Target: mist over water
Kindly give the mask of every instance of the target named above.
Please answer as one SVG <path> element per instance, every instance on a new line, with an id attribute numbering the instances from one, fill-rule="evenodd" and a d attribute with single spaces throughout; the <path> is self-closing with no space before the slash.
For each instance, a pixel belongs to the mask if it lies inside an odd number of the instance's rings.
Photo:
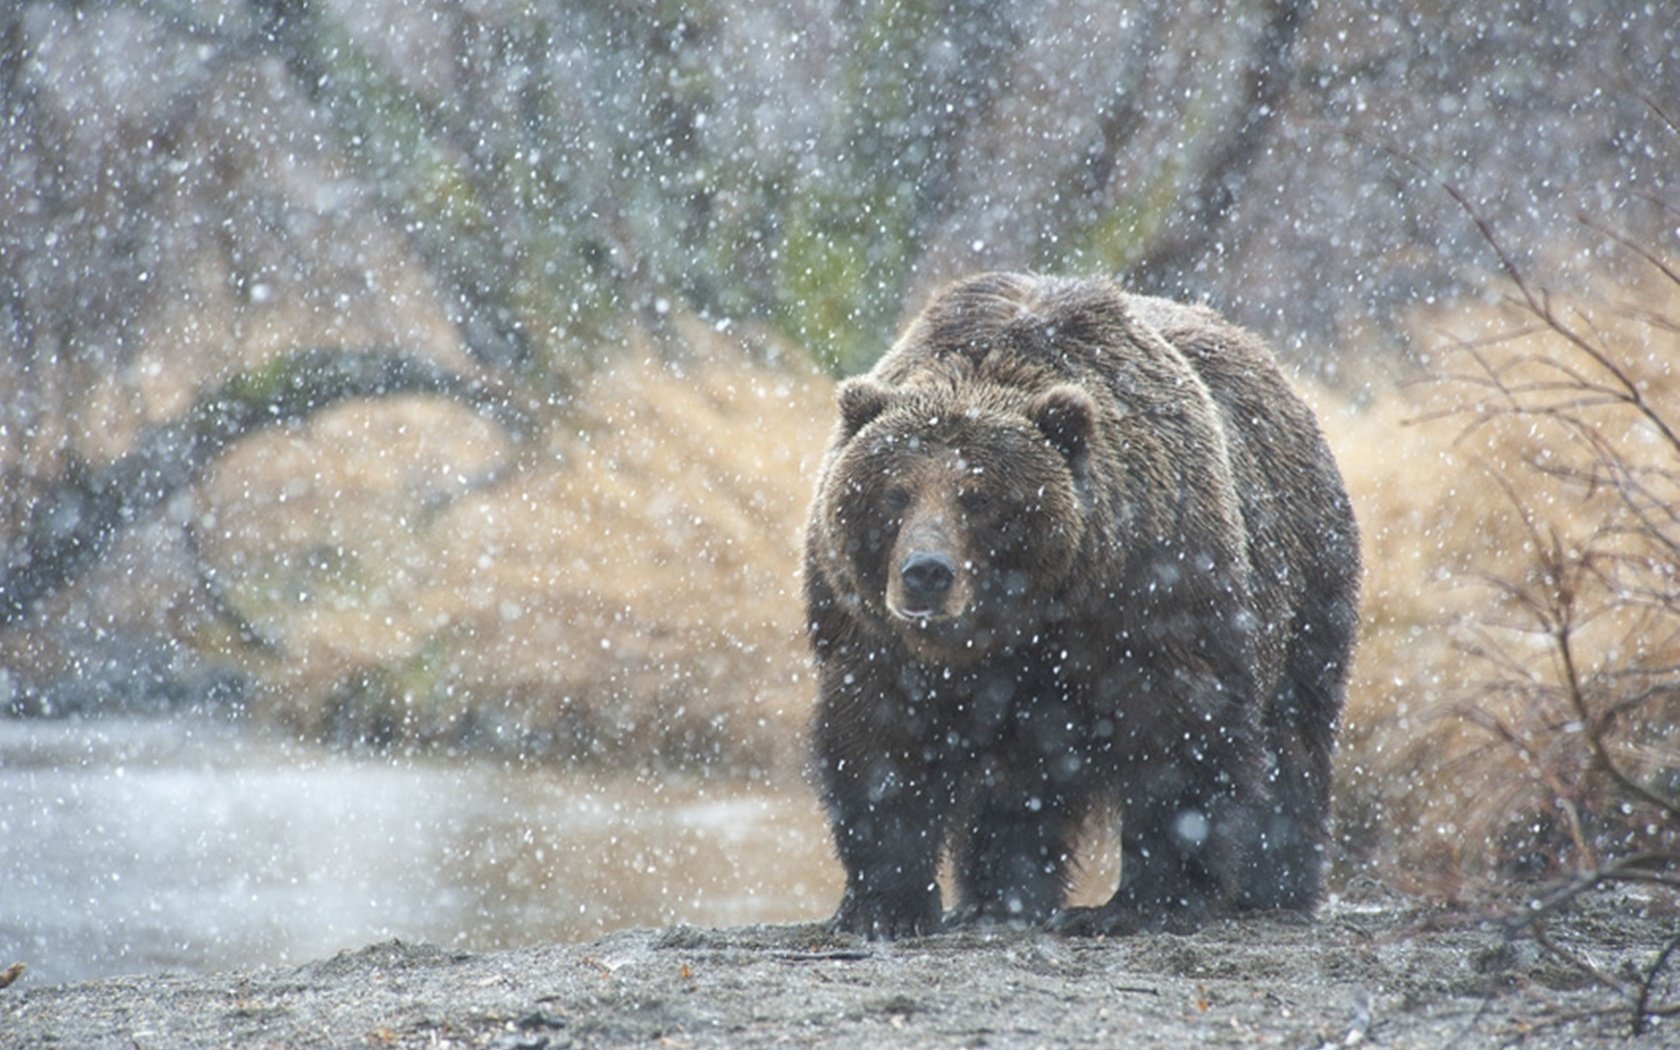
<path id="1" fill-rule="evenodd" d="M 809 920 L 827 915 L 841 882 L 815 800 L 797 785 L 766 788 L 746 784 L 470 765 L 330 753 L 259 736 L 241 726 L 201 721 L 0 721 L 0 957 L 27 963 L 32 984 L 172 969 L 203 971 L 302 962 L 391 937 L 476 950 L 589 938 L 611 929 L 682 922 L 706 925 Z"/>

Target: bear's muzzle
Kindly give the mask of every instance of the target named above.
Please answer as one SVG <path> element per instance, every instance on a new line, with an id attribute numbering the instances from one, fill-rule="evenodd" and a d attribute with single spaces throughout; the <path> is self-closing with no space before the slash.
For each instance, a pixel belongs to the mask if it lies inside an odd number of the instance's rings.
<path id="1" fill-rule="evenodd" d="M 928 619 L 941 612 L 956 577 L 956 567 L 951 557 L 941 552 L 919 550 L 911 553 L 899 567 L 899 576 L 902 583 L 902 606 L 894 611 L 909 619 Z"/>

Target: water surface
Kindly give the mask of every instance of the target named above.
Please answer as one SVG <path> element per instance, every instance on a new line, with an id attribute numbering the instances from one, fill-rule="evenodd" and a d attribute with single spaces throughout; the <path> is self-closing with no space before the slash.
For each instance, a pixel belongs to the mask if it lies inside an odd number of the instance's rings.
<path id="1" fill-rule="evenodd" d="M 31 984 L 170 969 L 205 971 L 314 959 L 390 937 L 480 949 L 589 938 L 618 927 L 682 922 L 709 925 L 818 919 L 832 910 L 843 881 L 810 791 L 668 777 L 653 778 L 350 756 L 268 739 L 240 726 L 214 722 L 125 720 L 0 721 L 0 967 L 25 961 Z"/>

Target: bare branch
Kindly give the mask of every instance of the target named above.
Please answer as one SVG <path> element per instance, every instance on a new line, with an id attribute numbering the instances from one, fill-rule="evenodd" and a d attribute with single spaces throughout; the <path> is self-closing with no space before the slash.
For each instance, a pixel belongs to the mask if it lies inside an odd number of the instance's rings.
<path id="1" fill-rule="evenodd" d="M 1634 1010 L 1634 1015 L 1631 1027 L 1631 1034 L 1636 1036 L 1644 1034 L 1648 1029 L 1648 1023 L 1658 1012 L 1653 1011 L 1650 1004 L 1652 992 L 1657 979 L 1677 949 L 1680 949 L 1680 934 L 1668 941 L 1654 962 L 1646 971 L 1639 983 L 1639 991 Z"/>
<path id="2" fill-rule="evenodd" d="M 1581 214 L 1577 220 L 1589 228 L 1621 245 L 1641 258 L 1658 270 L 1671 282 L 1680 285 L 1680 272 L 1671 267 L 1664 259 L 1645 247 L 1642 243 L 1585 214 Z"/>
<path id="3" fill-rule="evenodd" d="M 420 393 L 454 399 L 494 418 L 516 434 L 528 433 L 532 417 L 501 389 L 459 375 L 426 359 L 391 353 L 312 348 L 289 354 L 258 370 L 244 374 L 200 396 L 180 417 L 144 432 L 131 451 L 103 467 L 76 466 L 52 482 L 50 490 L 35 506 L 25 527 L 0 552 L 0 628 L 25 620 L 39 603 L 95 565 L 123 533 L 180 490 L 197 482 L 215 459 L 233 443 L 265 428 L 300 421 L 343 401 Z"/>
<path id="4" fill-rule="evenodd" d="M 1196 181 L 1180 195 L 1190 205 L 1129 269 L 1129 282 L 1140 288 L 1164 289 L 1188 271 L 1207 247 L 1235 202 L 1240 183 L 1264 152 L 1272 129 L 1280 117 L 1296 70 L 1295 45 L 1307 16 L 1308 5 L 1297 0 L 1266 0 L 1264 25 L 1245 73 L 1240 118 L 1198 163 Z"/>

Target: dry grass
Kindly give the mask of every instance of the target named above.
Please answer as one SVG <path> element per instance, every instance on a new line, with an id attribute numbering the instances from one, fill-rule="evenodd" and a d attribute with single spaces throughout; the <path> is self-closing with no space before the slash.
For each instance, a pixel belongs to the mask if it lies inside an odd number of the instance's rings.
<path id="1" fill-rule="evenodd" d="M 463 410 L 434 402 L 365 406 L 333 413 L 303 431 L 251 443 L 220 468 L 207 497 L 226 543 L 205 553 L 235 583 L 230 600 L 283 654 L 265 673 L 263 707 L 314 736 L 464 745 L 508 753 L 607 758 L 642 763 L 787 769 L 802 759 L 799 737 L 808 705 L 798 580 L 800 529 L 830 413 L 830 383 L 806 369 L 754 365 L 730 340 L 696 331 L 682 370 L 643 357 L 594 378 L 541 450 L 515 450 Z M 384 449 L 372 465 L 350 452 Z"/>
<path id="2" fill-rule="evenodd" d="M 1680 701 L 1672 686 L 1680 657 L 1680 609 L 1674 605 L 1675 559 L 1654 542 L 1651 519 L 1632 512 L 1628 477 L 1649 489 L 1634 501 L 1680 506 L 1680 462 L 1641 412 L 1601 393 L 1611 374 L 1521 305 L 1456 308 L 1431 322 L 1443 327 L 1444 378 L 1387 393 L 1365 412 L 1330 410 L 1325 419 L 1354 495 L 1366 537 L 1365 626 L 1342 744 L 1339 810 L 1351 860 L 1374 859 L 1420 888 L 1454 893 L 1516 874 L 1540 875 L 1587 866 L 1650 839 L 1650 807 L 1631 806 L 1595 756 L 1594 726 L 1606 716 L 1615 720 L 1607 751 L 1642 783 L 1673 781 L 1680 764 L 1672 733 Z M 1655 281 L 1634 289 L 1635 305 L 1608 289 L 1579 306 L 1554 308 L 1601 347 L 1655 411 L 1680 418 L 1680 332 L 1661 318 L 1680 317 L 1680 295 L 1673 284 Z M 1667 675 L 1668 693 L 1649 691 Z"/>
<path id="3" fill-rule="evenodd" d="M 299 430 L 247 443 L 221 465 L 202 496 L 201 550 L 232 606 L 273 649 L 258 665 L 264 711 L 310 735 L 578 759 L 789 773 L 799 768 L 810 684 L 800 630 L 799 533 L 831 411 L 831 384 L 808 370 L 756 364 L 730 339 L 693 331 L 681 372 L 644 356 L 593 379 L 540 450 L 520 449 L 465 409 L 422 399 L 342 408 Z M 1614 488 L 1584 489 L 1579 476 L 1545 467 L 1581 453 L 1580 434 L 1549 420 L 1486 410 L 1500 391 L 1464 382 L 1376 385 L 1359 400 L 1311 389 L 1353 494 L 1366 541 L 1365 622 L 1339 753 L 1338 820 L 1346 866 L 1370 864 L 1419 888 L 1454 893 L 1478 877 L 1554 867 L 1599 849 L 1593 837 L 1619 820 L 1562 693 L 1500 687 L 1516 672 L 1531 688 L 1559 679 L 1555 646 L 1526 626 L 1512 583 L 1533 582 L 1549 536 L 1563 549 L 1634 552 Z M 1558 358 L 1557 337 L 1517 310 L 1469 304 L 1428 319 L 1455 369 L 1492 367 L 1512 382 Z M 1607 688 L 1618 668 L 1680 666 L 1674 610 L 1615 605 L 1603 588 L 1573 640 L 1581 667 Z M 1649 318 L 1680 316 L 1680 300 L 1642 288 L 1639 309 L 1601 308 L 1592 329 L 1623 351 L 1650 401 L 1680 412 L 1680 336 Z M 1668 727 L 1680 722 L 1672 699 L 1631 719 L 1613 745 L 1646 778 L 1680 768 Z M 1652 451 L 1648 429 L 1607 411 L 1592 433 L 1638 463 Z"/>

